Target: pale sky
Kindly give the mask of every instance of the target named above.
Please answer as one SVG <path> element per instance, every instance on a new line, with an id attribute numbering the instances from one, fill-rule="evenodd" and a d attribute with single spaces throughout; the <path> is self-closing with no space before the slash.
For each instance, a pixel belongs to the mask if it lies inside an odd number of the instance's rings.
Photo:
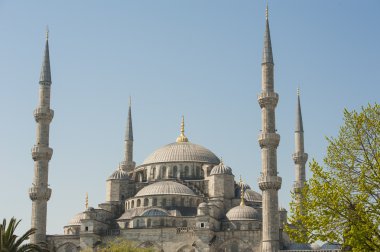
<path id="1" fill-rule="evenodd" d="M 88 192 L 90 205 L 95 207 L 105 201 L 105 181 L 123 159 L 123 141 L 127 115 L 128 97 L 132 96 L 135 161 L 139 164 L 154 150 L 175 140 L 179 133 L 181 114 L 185 115 L 187 136 L 191 142 L 202 145 L 212 151 L 231 167 L 237 181 L 239 175 L 258 192 L 257 182 L 261 169 L 260 150 L 257 139 L 261 126 L 261 117 L 257 96 L 261 88 L 261 57 L 265 24 L 265 1 L 251 0 L 231 1 L 227 0 L 95 1 L 20 1 L 0 0 L 0 86 L 0 110 L 2 117 L 0 128 L 0 218 L 15 217 L 22 220 L 20 232 L 30 227 L 31 203 L 27 192 L 33 180 L 33 162 L 30 151 L 35 142 L 36 125 L 33 116 L 38 100 L 38 84 L 44 46 L 46 24 L 50 30 L 50 53 L 53 84 L 51 106 L 56 112 L 51 125 L 50 145 L 54 150 L 49 172 L 49 183 L 53 191 L 48 207 L 47 234 L 63 233 L 63 227 L 75 214 L 84 210 L 86 192 Z M 342 121 L 344 108 L 358 110 L 369 103 L 379 102 L 380 86 L 379 64 L 380 52 L 380 1 L 328 0 L 305 1 L 301 0 L 269 1 L 270 23 L 275 65 L 275 89 L 280 98 L 276 113 L 277 128 L 281 138 L 278 154 L 278 171 L 284 182 L 279 195 L 280 204 L 289 210 L 290 192 L 294 179 L 294 166 L 293 162 L 296 89 L 300 86 L 305 135 L 305 149 L 311 159 L 322 161 L 326 151 L 326 136 L 336 136 Z"/>

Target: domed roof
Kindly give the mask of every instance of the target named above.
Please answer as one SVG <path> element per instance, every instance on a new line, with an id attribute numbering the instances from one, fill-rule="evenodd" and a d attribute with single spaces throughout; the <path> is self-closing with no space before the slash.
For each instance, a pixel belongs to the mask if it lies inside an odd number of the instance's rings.
<path id="1" fill-rule="evenodd" d="M 165 210 L 161 209 L 153 208 L 155 209 L 151 209 L 147 210 L 140 215 L 141 216 L 149 217 L 160 216 L 169 216 L 169 215 Z"/>
<path id="2" fill-rule="evenodd" d="M 69 221 L 68 226 L 74 226 L 81 225 L 81 220 L 85 218 L 85 214 L 82 212 L 77 214 Z"/>
<path id="3" fill-rule="evenodd" d="M 262 201 L 262 196 L 261 194 L 250 189 L 246 189 L 248 190 L 245 190 L 244 195 L 244 199 L 247 201 L 251 201 L 249 202 L 256 201 Z"/>
<path id="4" fill-rule="evenodd" d="M 257 220 L 259 219 L 259 215 L 257 211 L 253 208 L 245 205 L 240 205 L 231 209 L 227 212 L 226 217 L 230 220 Z"/>
<path id="5" fill-rule="evenodd" d="M 160 181 L 147 186 L 141 189 L 135 196 L 136 197 L 146 196 L 151 195 L 172 195 L 170 194 L 179 195 L 187 195 L 196 196 L 194 192 L 191 189 L 184 185 L 176 182 L 170 181 Z"/>
<path id="6" fill-rule="evenodd" d="M 302 243 L 293 243 L 289 245 L 287 249 L 290 250 L 312 250 L 312 248 L 310 244 Z"/>
<path id="7" fill-rule="evenodd" d="M 111 174 L 108 178 L 108 180 L 128 180 L 129 178 L 129 177 L 126 171 L 119 169 L 117 170 Z"/>
<path id="8" fill-rule="evenodd" d="M 227 166 L 221 161 L 218 165 L 214 166 L 210 173 L 210 175 L 214 175 L 223 174 L 234 175 L 232 174 L 232 170 L 231 168 Z"/>
<path id="9" fill-rule="evenodd" d="M 164 146 L 158 149 L 151 154 L 144 160 L 143 165 L 156 163 L 169 162 L 198 162 L 215 164 L 219 164 L 219 158 L 213 153 L 209 150 L 202 146 L 188 142 L 176 142 Z"/>

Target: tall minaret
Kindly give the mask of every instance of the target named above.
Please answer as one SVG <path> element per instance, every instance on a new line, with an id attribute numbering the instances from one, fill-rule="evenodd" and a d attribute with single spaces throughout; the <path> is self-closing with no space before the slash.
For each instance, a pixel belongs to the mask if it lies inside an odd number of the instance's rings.
<path id="1" fill-rule="evenodd" d="M 48 30 L 46 36 L 45 54 L 44 55 L 40 77 L 39 86 L 39 105 L 34 111 L 34 116 L 37 123 L 36 138 L 36 143 L 32 149 L 32 157 L 34 161 L 34 174 L 33 185 L 29 190 L 29 195 L 32 202 L 32 228 L 36 228 L 36 233 L 31 236 L 31 243 L 37 243 L 46 242 L 47 203 L 51 195 L 52 190 L 49 188 L 48 181 L 48 165 L 54 151 L 49 146 L 49 126 L 54 114 L 54 111 L 50 109 L 50 102 L 51 78 L 49 54 L 48 35 Z"/>
<path id="2" fill-rule="evenodd" d="M 262 191 L 262 211 L 263 215 L 262 242 L 262 251 L 269 252 L 279 251 L 279 219 L 278 196 L 278 191 L 281 187 L 281 177 L 277 176 L 277 150 L 280 140 L 280 135 L 276 133 L 275 118 L 275 109 L 279 98 L 277 93 L 274 92 L 274 66 L 271 43 L 268 16 L 268 5 L 266 11 L 266 28 L 264 38 L 264 43 L 262 63 L 262 92 L 258 95 L 258 100 L 262 113 L 262 130 L 259 136 L 259 144 L 261 148 L 262 168 L 262 174 L 259 180 L 259 187 Z"/>
<path id="3" fill-rule="evenodd" d="M 308 154 L 304 152 L 304 136 L 302 116 L 301 109 L 299 89 L 297 91 L 297 99 L 296 114 L 295 137 L 295 152 L 292 156 L 295 164 L 295 182 L 293 186 L 294 193 L 296 194 L 296 203 L 299 204 L 301 199 L 301 192 L 305 182 L 306 182 L 305 167 L 308 158 Z"/>
<path id="4" fill-rule="evenodd" d="M 124 161 L 121 162 L 119 167 L 123 170 L 128 172 L 133 170 L 135 167 L 135 163 L 133 160 L 133 130 L 132 125 L 131 104 L 131 96 L 129 99 L 129 104 L 128 117 L 126 130 L 125 139 L 125 148 Z"/>

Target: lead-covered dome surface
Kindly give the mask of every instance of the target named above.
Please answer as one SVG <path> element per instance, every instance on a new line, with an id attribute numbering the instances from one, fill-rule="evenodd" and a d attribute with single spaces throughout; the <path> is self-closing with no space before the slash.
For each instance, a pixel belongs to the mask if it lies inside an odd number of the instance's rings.
<path id="1" fill-rule="evenodd" d="M 119 169 L 117 170 L 111 174 L 108 178 L 108 180 L 128 180 L 129 178 L 129 177 L 126 171 Z"/>
<path id="2" fill-rule="evenodd" d="M 232 169 L 228 166 L 224 165 L 223 161 L 222 163 L 221 161 L 218 165 L 214 166 L 210 173 L 210 175 L 214 175 L 223 174 L 233 175 L 232 173 Z"/>
<path id="3" fill-rule="evenodd" d="M 81 220 L 85 218 L 85 214 L 82 212 L 77 214 L 69 221 L 68 226 L 74 226 L 81 225 Z"/>
<path id="4" fill-rule="evenodd" d="M 212 152 L 206 148 L 200 145 L 195 144 L 188 142 L 176 142 L 164 146 L 158 149 L 151 154 L 144 160 L 143 165 L 156 163 L 173 162 L 198 162 L 215 164 L 219 164 L 220 162 L 219 158 Z"/>
<path id="5" fill-rule="evenodd" d="M 231 209 L 227 212 L 226 216 L 228 219 L 229 220 L 257 220 L 259 219 L 259 215 L 256 209 L 253 208 L 249 206 L 244 205 L 240 205 Z"/>
<path id="6" fill-rule="evenodd" d="M 194 192 L 191 189 L 184 185 L 176 182 L 170 181 L 160 181 L 147 186 L 141 189 L 135 196 L 135 197 L 139 197 L 151 195 L 185 195 L 196 196 Z"/>
<path id="7" fill-rule="evenodd" d="M 247 201 L 262 201 L 262 196 L 261 194 L 250 189 L 246 189 L 248 190 L 245 190 L 244 195 L 244 199 Z"/>

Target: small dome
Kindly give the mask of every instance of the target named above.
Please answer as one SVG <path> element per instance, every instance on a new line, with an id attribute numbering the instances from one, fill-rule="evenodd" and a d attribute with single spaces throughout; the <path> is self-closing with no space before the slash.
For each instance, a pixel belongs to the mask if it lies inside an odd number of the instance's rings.
<path id="1" fill-rule="evenodd" d="M 289 250 L 312 250 L 312 248 L 310 244 L 302 243 L 294 243 L 290 244 L 287 248 Z"/>
<path id="2" fill-rule="evenodd" d="M 111 174 L 112 175 L 108 177 L 108 180 L 128 180 L 129 178 L 129 177 L 126 171 L 119 169 L 117 170 Z"/>
<path id="3" fill-rule="evenodd" d="M 85 214 L 82 212 L 77 214 L 69 221 L 68 226 L 76 226 L 81 225 L 81 220 L 85 218 Z"/>
<path id="4" fill-rule="evenodd" d="M 328 250 L 341 249 L 341 245 L 337 243 L 326 243 L 321 246 L 321 250 Z"/>
<path id="5" fill-rule="evenodd" d="M 226 215 L 229 220 L 257 220 L 259 219 L 259 215 L 257 211 L 253 208 L 245 205 L 239 205 L 229 210 Z"/>
<path id="6" fill-rule="evenodd" d="M 166 162 L 196 162 L 216 164 L 220 162 L 216 155 L 209 150 L 202 146 L 188 142 L 176 142 L 164 146 L 158 149 L 148 156 L 144 161 L 142 165 Z"/>
<path id="7" fill-rule="evenodd" d="M 210 173 L 210 175 L 224 174 L 233 175 L 232 173 L 232 169 L 230 167 L 226 166 L 225 166 L 223 162 L 220 162 L 218 165 L 214 166 Z"/>
<path id="8" fill-rule="evenodd" d="M 260 201 L 261 203 L 262 199 L 262 195 L 261 194 L 250 189 L 246 189 L 248 190 L 245 190 L 244 195 L 244 199 L 247 201 L 251 202 L 256 201 Z"/>
<path id="9" fill-rule="evenodd" d="M 179 195 L 187 195 L 196 196 L 194 192 L 191 189 L 184 185 L 176 182 L 170 181 L 160 181 L 147 186 L 141 189 L 135 196 L 136 197 L 146 196 L 151 195 L 172 195 L 170 194 Z"/>
<path id="10" fill-rule="evenodd" d="M 150 209 L 142 213 L 140 216 L 150 217 L 161 216 L 169 216 L 169 215 L 165 210 L 161 209 L 153 208 L 155 209 Z"/>

